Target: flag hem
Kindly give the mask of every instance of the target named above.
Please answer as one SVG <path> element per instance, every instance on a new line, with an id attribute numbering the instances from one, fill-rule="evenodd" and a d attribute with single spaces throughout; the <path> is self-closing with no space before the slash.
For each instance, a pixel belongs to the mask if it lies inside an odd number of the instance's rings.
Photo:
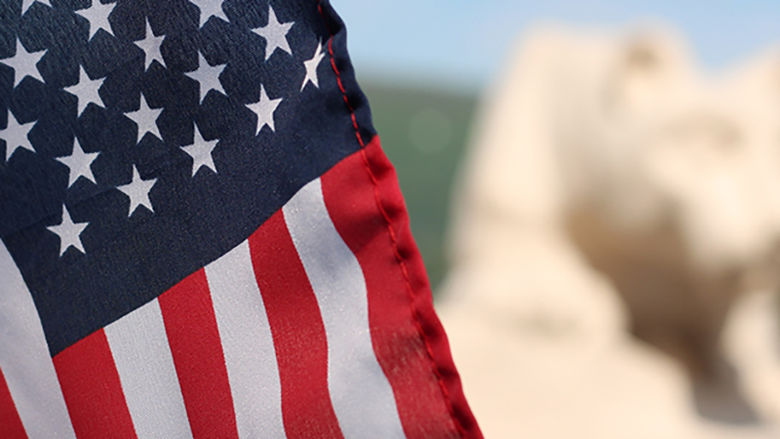
<path id="1" fill-rule="evenodd" d="M 322 0 L 317 0 L 317 8 L 324 21 L 330 35 L 327 45 L 331 67 L 334 73 L 345 104 L 349 112 L 365 169 L 372 183 L 376 206 L 384 221 L 392 244 L 392 250 L 403 276 L 410 302 L 411 312 L 415 326 L 424 345 L 448 411 L 460 436 L 465 437 L 481 438 L 482 434 L 470 409 L 463 393 L 459 375 L 454 364 L 444 329 L 435 313 L 429 283 L 423 262 L 410 230 L 404 201 L 396 180 L 391 178 L 391 185 L 380 189 L 380 181 L 395 175 L 393 166 L 381 151 L 378 135 L 373 137 L 368 146 L 376 144 L 376 148 L 366 147 L 356 115 L 355 107 L 351 104 L 339 70 L 333 48 L 334 33 L 324 12 Z"/>

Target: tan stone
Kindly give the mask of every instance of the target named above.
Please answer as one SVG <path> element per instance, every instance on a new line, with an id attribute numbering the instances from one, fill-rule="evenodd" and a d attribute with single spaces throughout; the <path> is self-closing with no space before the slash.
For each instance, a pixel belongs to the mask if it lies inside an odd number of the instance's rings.
<path id="1" fill-rule="evenodd" d="M 779 383 L 780 361 L 765 326 L 755 328 L 760 306 L 740 305 L 723 338 L 730 311 L 749 289 L 776 289 L 780 230 L 780 58 L 770 53 L 720 75 L 706 75 L 695 65 L 680 38 L 665 30 L 622 35 L 556 30 L 535 31 L 514 51 L 504 76 L 488 94 L 456 193 L 451 240 L 452 270 L 442 286 L 440 310 L 471 403 L 488 437 L 615 438 L 780 437 L 780 389 L 770 393 L 761 383 Z M 749 337 L 753 351 L 733 348 Z M 773 313 L 764 310 L 764 320 L 773 321 Z"/>

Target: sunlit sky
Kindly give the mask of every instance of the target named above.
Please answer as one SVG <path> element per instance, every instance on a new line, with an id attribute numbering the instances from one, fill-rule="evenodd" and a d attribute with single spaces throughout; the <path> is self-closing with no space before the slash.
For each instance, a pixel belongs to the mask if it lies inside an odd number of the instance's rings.
<path id="1" fill-rule="evenodd" d="M 780 0 L 712 0 L 704 1 L 667 0 L 641 1 L 549 0 L 545 1 L 497 0 L 331 0 L 334 6 L 347 23 L 350 51 L 359 75 L 448 84 L 455 87 L 478 88 L 486 84 L 502 65 L 504 55 L 521 32 L 538 23 L 551 23 L 612 29 L 625 29 L 637 24 L 661 22 L 683 33 L 702 64 L 711 69 L 719 69 L 773 46 L 780 47 Z"/>

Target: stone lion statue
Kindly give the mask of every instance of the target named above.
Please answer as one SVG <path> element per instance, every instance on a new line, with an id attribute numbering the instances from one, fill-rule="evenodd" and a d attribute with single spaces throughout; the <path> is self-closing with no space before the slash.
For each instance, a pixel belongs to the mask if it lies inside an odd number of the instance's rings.
<path id="1" fill-rule="evenodd" d="M 780 56 L 770 53 L 717 76 L 702 74 L 678 36 L 666 30 L 616 35 L 550 30 L 533 32 L 513 54 L 505 74 L 487 97 L 457 189 L 450 240 L 451 270 L 440 291 L 440 310 L 472 405 L 487 435 L 532 437 L 669 438 L 774 437 L 780 416 L 780 396 L 754 397 L 745 386 L 750 366 L 733 358 L 752 354 L 724 347 L 724 331 L 731 326 L 744 337 L 763 336 L 751 352 L 765 359 L 762 378 L 780 384 L 780 343 L 773 330 L 745 330 L 758 321 L 777 322 L 771 311 L 780 263 Z M 762 300 L 746 294 L 750 291 L 769 291 Z M 734 308 L 761 314 L 735 317 Z"/>

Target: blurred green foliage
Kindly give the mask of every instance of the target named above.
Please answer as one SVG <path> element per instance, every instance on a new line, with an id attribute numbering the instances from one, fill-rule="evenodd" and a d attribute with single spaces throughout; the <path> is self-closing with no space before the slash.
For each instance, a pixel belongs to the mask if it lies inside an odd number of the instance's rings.
<path id="1" fill-rule="evenodd" d="M 401 188 L 407 204 L 413 234 L 423 256 L 434 291 L 446 271 L 446 259 L 444 253 L 444 242 L 450 207 L 452 183 L 468 138 L 477 97 L 475 93 L 463 93 L 422 86 L 397 85 L 379 81 L 369 81 L 360 83 L 370 102 L 374 123 L 382 141 L 383 149 L 396 168 Z"/>

